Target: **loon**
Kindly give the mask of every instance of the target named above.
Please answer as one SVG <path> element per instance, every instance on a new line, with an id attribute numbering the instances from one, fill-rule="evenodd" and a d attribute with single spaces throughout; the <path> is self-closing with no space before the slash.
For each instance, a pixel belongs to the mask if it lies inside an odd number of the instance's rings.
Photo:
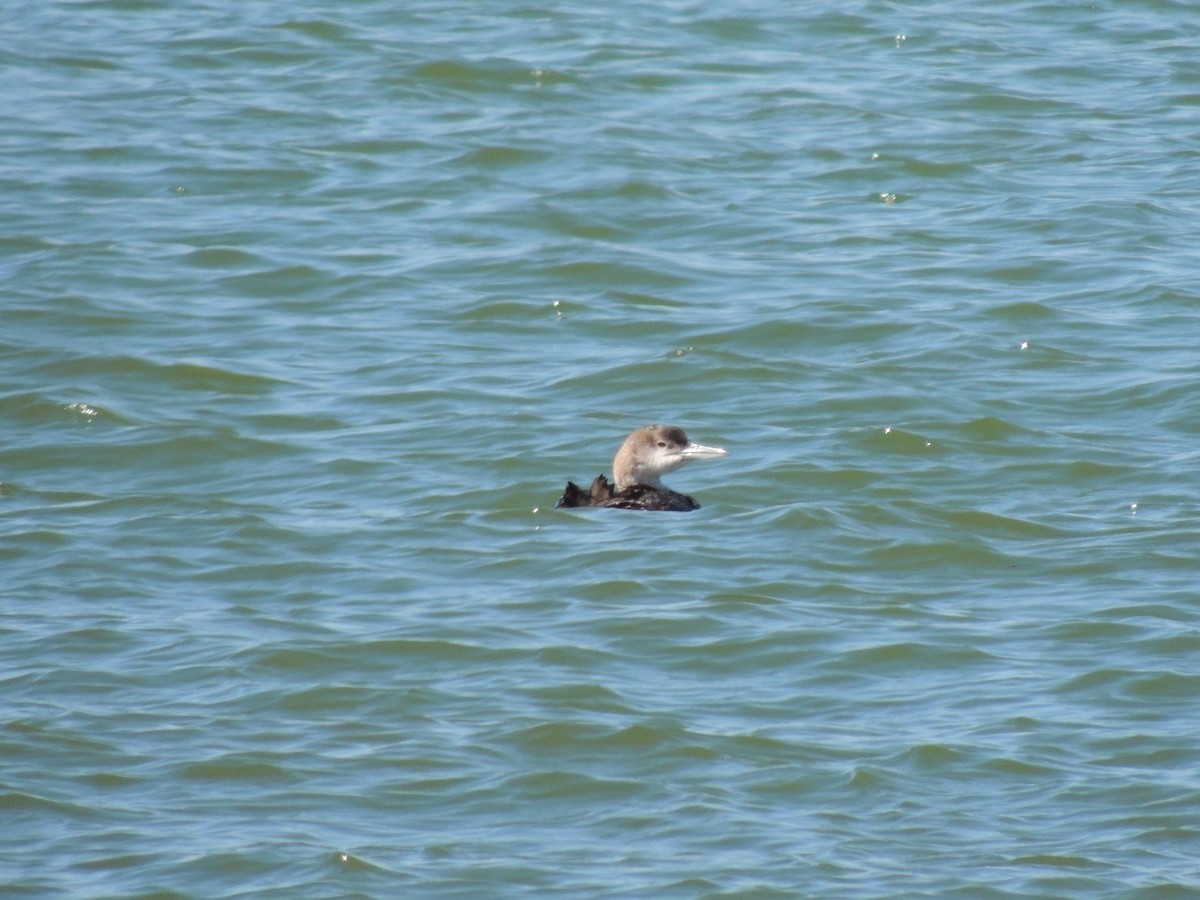
<path id="1" fill-rule="evenodd" d="M 599 507 L 653 511 L 689 511 L 699 509 L 700 505 L 690 496 L 673 491 L 661 484 L 661 478 L 692 459 L 710 459 L 729 455 L 725 449 L 692 443 L 680 427 L 653 424 L 636 429 L 624 441 L 613 461 L 614 485 L 601 473 L 586 491 L 570 480 L 554 508 Z"/>

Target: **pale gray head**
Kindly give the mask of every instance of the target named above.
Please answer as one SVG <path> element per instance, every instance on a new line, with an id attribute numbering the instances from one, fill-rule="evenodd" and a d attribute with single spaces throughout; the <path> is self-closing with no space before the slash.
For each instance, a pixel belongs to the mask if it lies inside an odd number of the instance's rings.
<path id="1" fill-rule="evenodd" d="M 642 484 L 654 487 L 662 487 L 661 478 L 691 460 L 716 458 L 728 455 L 725 449 L 692 443 L 681 428 L 654 424 L 641 427 L 628 436 L 617 453 L 613 465 L 615 488 L 619 491 L 636 484 Z"/>

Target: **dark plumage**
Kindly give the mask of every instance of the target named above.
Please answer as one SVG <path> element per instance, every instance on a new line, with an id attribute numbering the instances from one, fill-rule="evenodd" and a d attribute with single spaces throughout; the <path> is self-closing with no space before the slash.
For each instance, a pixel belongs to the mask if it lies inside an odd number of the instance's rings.
<path id="1" fill-rule="evenodd" d="M 595 480 L 587 492 L 569 480 L 563 494 L 555 504 L 555 508 L 599 507 L 653 511 L 692 511 L 701 507 L 693 497 L 665 488 L 657 488 L 642 484 L 636 484 L 620 492 L 615 492 L 605 475 L 601 474 Z"/>

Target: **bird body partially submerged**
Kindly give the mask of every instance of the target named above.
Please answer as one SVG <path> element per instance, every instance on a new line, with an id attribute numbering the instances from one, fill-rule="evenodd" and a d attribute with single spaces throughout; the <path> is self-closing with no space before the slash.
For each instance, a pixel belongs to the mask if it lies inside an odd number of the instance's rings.
<path id="1" fill-rule="evenodd" d="M 692 459 L 710 459 L 728 455 L 724 449 L 696 444 L 690 441 L 682 429 L 673 426 L 649 425 L 636 430 L 628 436 L 616 455 L 613 466 L 614 480 L 612 484 L 602 473 L 587 490 L 570 481 L 556 504 L 556 508 L 598 507 L 654 511 L 688 511 L 699 509 L 700 505 L 690 496 L 673 491 L 661 483 L 662 476 L 673 471 Z"/>

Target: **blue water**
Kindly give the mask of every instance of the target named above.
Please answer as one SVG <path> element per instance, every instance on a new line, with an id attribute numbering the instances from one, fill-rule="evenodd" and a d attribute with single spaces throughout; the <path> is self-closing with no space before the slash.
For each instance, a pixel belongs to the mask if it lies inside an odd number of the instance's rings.
<path id="1" fill-rule="evenodd" d="M 1175 2 L 800 5 L 766 2 L 649 5 L 96 1 L 16 5 L 0 18 L 0 274 L 0 746 L 0 893 L 35 897 L 1200 897 L 1200 568 L 1198 558 L 1200 75 L 1195 42 L 1200 10 Z M 659 420 L 731 452 L 668 478 L 704 506 L 688 515 L 552 509 L 566 480 L 591 481 L 633 427 Z"/>

